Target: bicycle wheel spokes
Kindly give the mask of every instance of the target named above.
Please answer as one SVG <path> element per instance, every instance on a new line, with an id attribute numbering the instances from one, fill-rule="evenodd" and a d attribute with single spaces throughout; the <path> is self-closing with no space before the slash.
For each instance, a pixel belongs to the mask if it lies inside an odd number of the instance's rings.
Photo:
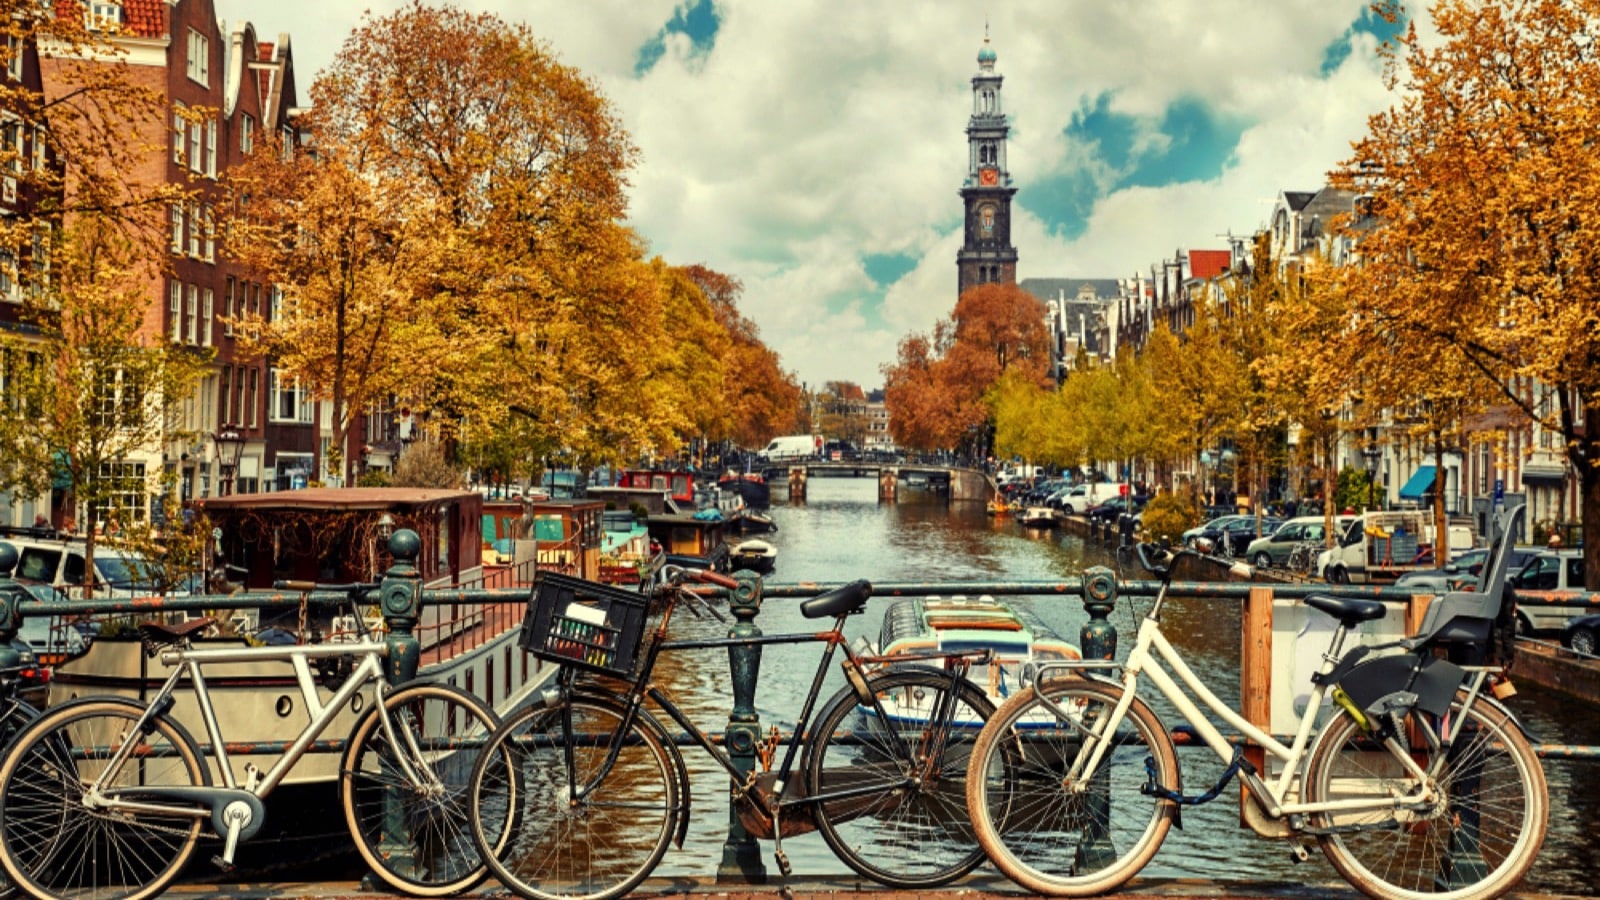
<path id="1" fill-rule="evenodd" d="M 1086 780 L 1069 774 L 1082 768 L 1091 745 L 1084 740 L 1085 731 L 1105 731 L 1106 719 L 1122 694 L 1122 688 L 1071 678 L 1052 682 L 1043 688 L 1048 705 L 1030 691 L 1016 696 L 1002 706 L 980 736 L 968 775 L 968 806 L 980 842 L 996 865 L 1013 880 L 1038 893 L 1060 896 L 1086 896 L 1112 890 L 1136 874 L 1156 852 L 1170 827 L 1173 804 L 1140 793 L 1152 770 L 1163 787 L 1179 787 L 1177 762 L 1170 738 L 1146 705 L 1136 700 L 1119 726 L 1107 735 L 1109 741 L 1095 771 Z"/>
<path id="2" fill-rule="evenodd" d="M 934 671 L 904 671 L 875 676 L 870 683 L 885 714 L 858 702 L 853 693 L 843 693 L 821 714 L 808 750 L 808 773 L 811 795 L 838 797 L 812 807 L 820 831 L 837 856 L 857 872 L 880 883 L 907 889 L 943 885 L 973 870 L 983 859 L 982 849 L 976 846 L 965 802 L 966 769 L 977 734 L 992 712 L 992 705 L 979 689 L 963 680 L 952 698 L 947 675 Z M 948 722 L 936 719 L 949 709 Z"/>
<path id="3" fill-rule="evenodd" d="M 355 725 L 341 778 L 346 816 L 360 852 L 378 875 L 401 891 L 424 896 L 441 896 L 467 889 L 482 879 L 487 871 L 473 843 L 467 799 L 473 765 L 498 720 L 476 697 L 446 685 L 406 686 L 385 698 L 391 728 L 385 728 L 375 709 Z M 501 767 L 509 765 L 502 754 Z"/>
<path id="4" fill-rule="evenodd" d="M 566 763 L 561 708 L 533 708 L 513 716 L 498 731 L 486 752 L 505 752 L 511 757 L 513 777 L 507 777 L 505 769 L 480 764 L 474 774 L 473 811 L 479 846 L 495 875 L 522 896 L 537 898 L 606 898 L 622 896 L 650 875 L 665 852 L 677 821 L 679 803 L 671 752 L 652 732 L 637 722 L 618 738 L 623 710 L 606 701 L 578 698 L 569 702 L 574 741 L 571 770 Z M 516 837 L 497 851 L 485 837 L 509 831 Z M 600 772 L 614 743 L 619 743 L 615 763 L 601 780 Z M 588 792 L 575 800 L 575 789 Z"/>
<path id="5" fill-rule="evenodd" d="M 103 702 L 64 707 L 22 733 L 0 770 L 0 859 L 19 887 L 34 896 L 84 898 L 139 898 L 156 895 L 179 873 L 193 851 L 205 817 L 137 813 L 85 806 L 87 788 L 104 774 L 109 760 L 133 729 L 141 711 L 130 704 Z M 208 782 L 202 764 L 191 743 L 168 721 L 157 719 L 105 786 L 110 793 L 146 785 L 194 787 Z"/>
<path id="6" fill-rule="evenodd" d="M 1493 708 L 1481 703 L 1464 712 L 1456 703 L 1450 721 L 1464 717 L 1457 739 L 1450 747 L 1435 751 L 1414 749 L 1411 758 L 1425 770 L 1437 774 L 1429 789 L 1432 799 L 1423 803 L 1423 787 L 1389 751 L 1380 748 L 1346 714 L 1332 720 L 1307 765 L 1307 802 L 1361 799 L 1420 798 L 1414 807 L 1313 815 L 1317 827 L 1359 829 L 1324 837 L 1321 845 L 1332 863 L 1354 886 L 1375 897 L 1493 897 L 1515 886 L 1533 862 L 1546 832 L 1548 801 L 1542 770 L 1531 747 L 1518 729 Z M 1432 727 L 1432 722 L 1417 722 L 1416 729 Z"/>

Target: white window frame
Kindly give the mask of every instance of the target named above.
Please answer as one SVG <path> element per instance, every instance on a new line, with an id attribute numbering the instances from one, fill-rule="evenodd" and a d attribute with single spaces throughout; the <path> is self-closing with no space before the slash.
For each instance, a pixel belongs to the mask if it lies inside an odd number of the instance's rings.
<path id="1" fill-rule="evenodd" d="M 206 287 L 202 290 L 200 345 L 204 347 L 212 346 L 212 336 L 214 317 L 214 305 L 215 301 L 214 290 L 210 287 Z"/>
<path id="2" fill-rule="evenodd" d="M 204 163 L 203 150 L 204 134 L 200 123 L 195 122 L 189 124 L 189 156 L 188 161 L 191 171 L 199 173 L 203 171 Z"/>
<path id="3" fill-rule="evenodd" d="M 281 370 L 274 368 L 269 372 L 269 422 L 301 424 L 313 424 L 312 406 L 309 396 L 309 390 L 301 385 L 297 377 L 288 376 Z M 292 408 L 291 414 L 285 417 L 279 408 L 286 403 Z"/>
<path id="4" fill-rule="evenodd" d="M 172 253 L 180 255 L 183 251 L 184 241 L 184 230 L 185 216 L 183 204 L 175 202 L 172 206 L 172 223 L 170 249 Z"/>
<path id="5" fill-rule="evenodd" d="M 48 131 L 45 126 L 36 124 L 33 129 L 33 144 L 31 150 L 34 170 L 43 170 L 46 166 L 48 154 L 47 149 L 49 144 L 47 135 Z"/>
<path id="6" fill-rule="evenodd" d="M 20 81 L 23 77 L 24 71 L 23 67 L 25 46 L 19 38 L 8 33 L 5 39 L 8 56 L 7 65 L 8 73 L 13 80 Z"/>
<path id="7" fill-rule="evenodd" d="M 124 20 L 122 3 L 118 0 L 89 0 L 85 7 L 85 26 L 91 30 L 109 30 L 105 26 L 114 26 L 119 29 Z"/>
<path id="8" fill-rule="evenodd" d="M 292 160 L 294 148 L 295 132 L 291 127 L 286 125 L 282 127 L 280 132 L 281 142 L 281 146 L 280 151 L 282 160 L 286 162 Z"/>
<path id="9" fill-rule="evenodd" d="M 253 153 L 254 128 L 255 120 L 250 114 L 244 113 L 241 118 L 240 127 L 240 147 L 241 153 L 248 155 Z"/>
<path id="10" fill-rule="evenodd" d="M 209 87 L 209 41 L 207 37 L 196 30 L 191 28 L 188 33 L 188 56 L 186 62 L 186 73 L 190 79 L 202 85 Z"/>
<path id="11" fill-rule="evenodd" d="M 0 116 L 0 145 L 7 154 L 6 169 L 14 175 L 20 175 L 26 170 L 27 160 L 25 141 L 25 126 L 21 119 L 8 113 Z"/>
<path id="12" fill-rule="evenodd" d="M 199 293 L 197 285 L 189 284 L 186 288 L 186 300 L 187 344 L 192 345 L 198 345 L 198 299 Z"/>
<path id="13" fill-rule="evenodd" d="M 248 403 L 247 413 L 248 417 L 248 428 L 254 428 L 258 425 L 259 407 L 258 382 L 258 369 L 251 366 L 248 370 L 248 390 L 246 396 Z"/>
<path id="14" fill-rule="evenodd" d="M 170 324 L 169 329 L 171 341 L 176 344 L 182 342 L 183 329 L 182 308 L 182 302 L 183 290 L 180 282 L 175 280 L 170 283 L 169 296 L 169 312 Z"/>
<path id="15" fill-rule="evenodd" d="M 196 258 L 200 256 L 200 225 L 199 208 L 196 204 L 191 203 L 187 212 L 189 219 L 187 251 L 190 257 Z"/>
<path id="16" fill-rule="evenodd" d="M 214 219 L 212 208 L 208 205 L 202 205 L 199 224 L 201 231 L 201 257 L 208 262 L 214 262 L 215 257 Z"/>
<path id="17" fill-rule="evenodd" d="M 224 311 L 223 332 L 225 336 L 230 338 L 234 336 L 235 300 L 236 292 L 239 282 L 234 276 L 230 275 L 226 277 L 226 285 L 224 299 Z"/>
<path id="18" fill-rule="evenodd" d="M 206 155 L 205 174 L 215 179 L 217 171 L 216 165 L 217 147 L 217 122 L 214 116 L 207 120 L 205 127 L 205 151 Z"/>
<path id="19" fill-rule="evenodd" d="M 188 123 L 184 116 L 184 103 L 175 103 L 172 132 L 173 142 L 172 160 L 175 164 L 182 165 L 186 162 L 186 154 L 188 127 Z"/>

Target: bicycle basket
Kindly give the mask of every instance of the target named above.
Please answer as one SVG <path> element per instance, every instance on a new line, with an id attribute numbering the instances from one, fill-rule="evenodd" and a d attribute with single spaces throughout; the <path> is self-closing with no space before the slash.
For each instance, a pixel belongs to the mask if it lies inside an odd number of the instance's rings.
<path id="1" fill-rule="evenodd" d="M 642 593 L 554 573 L 539 573 L 533 588 L 519 641 L 522 648 L 543 660 L 622 678 L 630 678 L 641 644 L 650 599 Z"/>

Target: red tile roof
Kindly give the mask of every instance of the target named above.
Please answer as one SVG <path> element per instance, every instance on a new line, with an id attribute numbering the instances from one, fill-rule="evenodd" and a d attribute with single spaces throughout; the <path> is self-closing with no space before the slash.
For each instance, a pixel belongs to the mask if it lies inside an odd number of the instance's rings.
<path id="1" fill-rule="evenodd" d="M 1209 279 L 1216 277 L 1231 268 L 1231 250 L 1190 250 L 1189 255 L 1190 278 Z"/>
<path id="2" fill-rule="evenodd" d="M 166 36 L 166 0 L 123 0 L 124 25 L 131 33 L 140 37 L 155 38 Z"/>

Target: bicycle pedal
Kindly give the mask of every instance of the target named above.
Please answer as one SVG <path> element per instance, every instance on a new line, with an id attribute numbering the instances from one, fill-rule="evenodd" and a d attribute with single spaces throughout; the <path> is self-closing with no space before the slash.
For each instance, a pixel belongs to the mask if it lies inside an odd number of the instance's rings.
<path id="1" fill-rule="evenodd" d="M 786 852 L 778 849 L 775 853 L 775 858 L 777 862 L 782 876 L 786 878 L 793 872 Z"/>
<path id="2" fill-rule="evenodd" d="M 211 859 L 212 864 L 225 874 L 231 874 L 237 869 L 236 865 L 226 860 L 220 855 L 214 855 Z"/>
<path id="3" fill-rule="evenodd" d="M 1291 846 L 1290 851 L 1291 861 L 1295 863 L 1303 863 L 1309 860 L 1310 856 L 1310 850 L 1303 844 L 1296 843 Z"/>

